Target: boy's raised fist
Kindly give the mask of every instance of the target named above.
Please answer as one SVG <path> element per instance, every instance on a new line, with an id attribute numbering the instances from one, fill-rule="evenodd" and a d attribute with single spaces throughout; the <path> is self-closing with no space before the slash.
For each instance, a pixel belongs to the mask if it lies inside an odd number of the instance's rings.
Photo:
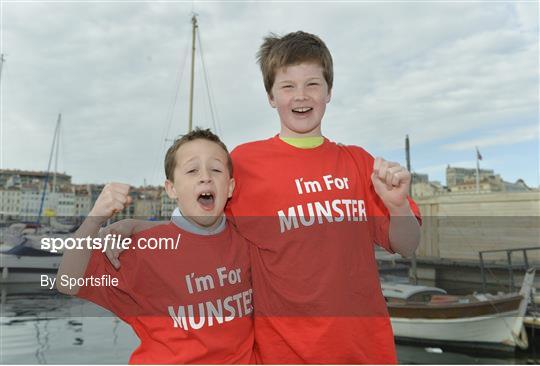
<path id="1" fill-rule="evenodd" d="M 132 200 L 128 193 L 130 188 L 129 184 L 117 183 L 108 183 L 104 188 L 97 199 L 89 215 L 102 224 L 115 214 L 120 212 L 130 204 Z"/>
<path id="2" fill-rule="evenodd" d="M 398 163 L 384 160 L 383 158 L 377 157 L 374 161 L 373 172 L 371 177 L 374 188 L 376 192 L 382 200 L 387 208 L 392 212 L 400 213 L 404 210 L 408 212 L 409 208 L 407 197 L 409 191 L 409 187 L 411 183 L 411 175 L 409 171 Z"/>

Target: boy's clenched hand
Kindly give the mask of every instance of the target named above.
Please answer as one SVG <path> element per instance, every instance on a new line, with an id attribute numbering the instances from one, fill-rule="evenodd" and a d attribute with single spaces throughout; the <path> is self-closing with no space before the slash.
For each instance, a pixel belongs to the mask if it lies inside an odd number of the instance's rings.
<path id="1" fill-rule="evenodd" d="M 104 238 L 108 235 L 116 235 L 117 241 L 120 242 L 122 238 L 129 237 L 134 234 L 136 225 L 135 220 L 126 219 L 114 223 L 107 226 L 101 229 L 99 233 L 100 237 Z M 118 245 L 114 245 L 114 248 L 107 247 L 105 253 L 107 257 L 113 266 L 118 270 L 120 266 L 119 256 L 125 250 Z"/>
<path id="2" fill-rule="evenodd" d="M 115 235 L 116 239 L 115 244 L 122 241 L 124 238 L 129 237 L 141 231 L 149 229 L 155 226 L 167 224 L 170 221 L 149 221 L 130 219 L 125 219 L 109 225 L 103 228 L 99 231 L 99 235 L 103 238 L 109 235 Z M 112 248 L 107 246 L 105 253 L 112 265 L 117 269 L 119 269 L 120 265 L 119 255 L 124 251 L 123 246 L 116 245 Z"/>
<path id="3" fill-rule="evenodd" d="M 89 215 L 94 220 L 102 224 L 115 214 L 120 212 L 130 204 L 132 200 L 130 196 L 128 195 L 130 187 L 128 184 L 118 183 L 108 183 L 104 188 L 97 199 Z"/>
<path id="4" fill-rule="evenodd" d="M 374 162 L 371 179 L 375 190 L 389 211 L 391 215 L 406 215 L 410 213 L 410 207 L 407 198 L 411 181 L 411 175 L 409 171 L 398 163 L 384 160 L 383 158 L 377 157 Z"/>

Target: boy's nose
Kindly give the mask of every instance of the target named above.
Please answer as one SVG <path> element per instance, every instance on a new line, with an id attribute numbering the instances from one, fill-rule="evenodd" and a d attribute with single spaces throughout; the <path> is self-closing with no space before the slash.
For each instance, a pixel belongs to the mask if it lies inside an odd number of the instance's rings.
<path id="1" fill-rule="evenodd" d="M 295 100 L 298 101 L 302 101 L 307 99 L 307 95 L 305 93 L 303 89 L 299 88 L 297 92 L 294 97 Z"/>
<path id="2" fill-rule="evenodd" d="M 211 176 L 208 171 L 202 170 L 200 176 L 200 183 L 207 183 L 212 181 Z"/>

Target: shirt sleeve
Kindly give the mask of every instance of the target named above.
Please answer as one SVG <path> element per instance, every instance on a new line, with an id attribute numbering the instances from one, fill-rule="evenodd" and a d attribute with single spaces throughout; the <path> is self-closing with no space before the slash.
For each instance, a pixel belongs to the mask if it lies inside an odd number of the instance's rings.
<path id="1" fill-rule="evenodd" d="M 122 266 L 117 271 L 107 258 L 105 254 L 98 250 L 93 251 L 84 276 L 86 284 L 79 289 L 77 296 L 90 301 L 112 312 L 119 317 L 124 319 L 130 316 L 136 316 L 139 312 L 139 308 L 136 296 L 133 290 L 133 270 L 134 272 L 133 262 L 135 254 L 133 250 L 127 249 L 122 256 Z M 115 285 L 108 283 L 103 281 L 117 279 L 119 284 Z M 96 286 L 98 278 L 102 282 Z M 94 282 L 89 280 L 93 278 Z"/>
<path id="2" fill-rule="evenodd" d="M 366 187 L 366 195 L 365 199 L 370 231 L 375 243 L 391 253 L 395 253 L 391 248 L 389 236 L 390 215 L 388 210 L 381 199 L 375 191 L 371 178 L 373 171 L 374 157 L 360 147 L 348 147 L 348 150 L 353 149 L 352 154 L 359 172 L 359 176 L 363 179 Z M 420 224 L 422 223 L 420 211 L 412 198 L 407 196 L 412 211 Z"/>

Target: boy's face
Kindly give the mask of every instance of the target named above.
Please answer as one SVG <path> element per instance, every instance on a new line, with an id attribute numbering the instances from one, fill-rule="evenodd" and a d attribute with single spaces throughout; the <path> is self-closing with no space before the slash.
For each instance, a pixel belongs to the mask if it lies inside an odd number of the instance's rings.
<path id="1" fill-rule="evenodd" d="M 200 226 L 210 228 L 219 224 L 219 220 L 222 215 L 227 199 L 231 197 L 234 187 L 234 179 L 230 175 L 227 165 L 228 157 L 226 152 L 216 143 L 202 139 L 197 139 L 184 144 L 175 152 L 176 164 L 174 172 L 174 183 L 166 179 L 165 186 L 169 198 L 176 200 L 179 208 L 184 216 L 189 220 Z"/>
<path id="2" fill-rule="evenodd" d="M 324 78 L 322 67 L 316 63 L 302 63 L 278 69 L 275 76 L 275 80 L 268 98 L 271 106 L 277 109 L 281 123 L 281 129 L 280 136 L 285 137 L 302 137 L 321 136 L 321 122 L 325 112 L 326 104 L 331 100 L 331 93 Z"/>

